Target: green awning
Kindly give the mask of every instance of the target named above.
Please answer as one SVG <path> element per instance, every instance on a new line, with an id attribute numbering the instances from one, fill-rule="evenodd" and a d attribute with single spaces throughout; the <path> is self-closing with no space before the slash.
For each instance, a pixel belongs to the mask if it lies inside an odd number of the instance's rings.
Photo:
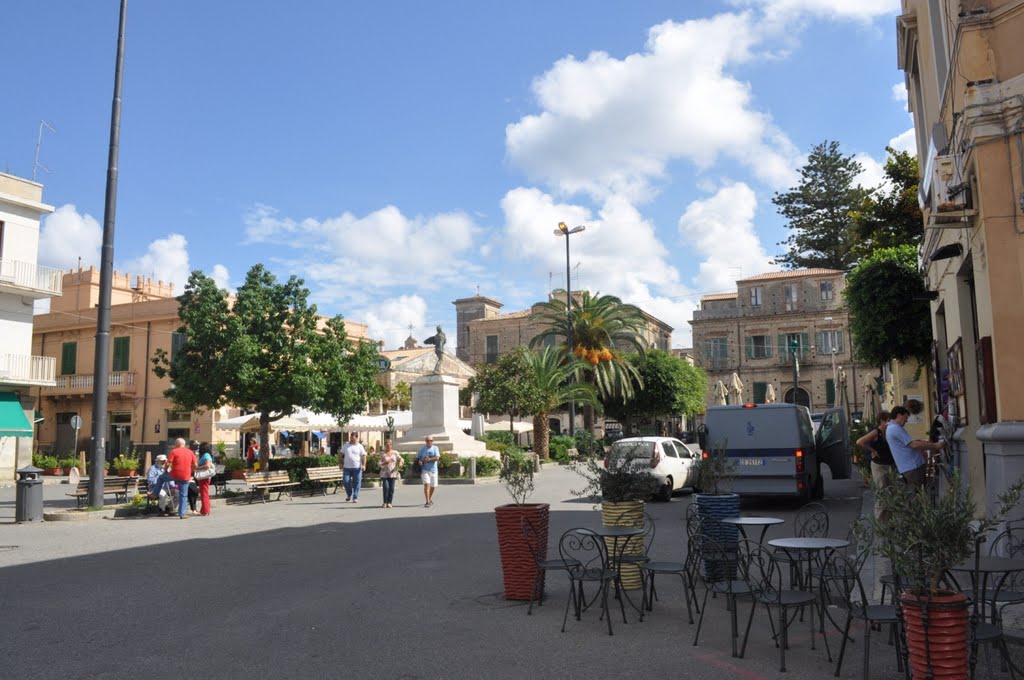
<path id="1" fill-rule="evenodd" d="M 11 392 L 0 392 L 0 436 L 29 437 L 33 436 L 33 427 L 26 417 L 21 405 L 20 400 L 16 394 Z"/>

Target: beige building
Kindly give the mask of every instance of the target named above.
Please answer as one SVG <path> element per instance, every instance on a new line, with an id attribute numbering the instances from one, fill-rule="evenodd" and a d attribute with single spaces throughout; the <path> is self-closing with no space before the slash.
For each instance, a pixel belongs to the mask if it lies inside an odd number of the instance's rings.
<path id="1" fill-rule="evenodd" d="M 816 413 L 842 400 L 840 376 L 845 375 L 845 399 L 854 414 L 862 410 L 864 382 L 878 378 L 878 369 L 856 365 L 852 358 L 848 330 L 848 315 L 842 304 L 842 292 L 845 287 L 845 272 L 827 269 L 805 269 L 766 273 L 737 281 L 737 291 L 703 296 L 691 322 L 696 365 L 707 371 L 709 387 L 707 404 L 714 404 L 713 389 L 718 380 L 729 386 L 732 374 L 736 373 L 744 384 L 740 401 L 764 403 L 771 387 L 777 401 L 804 404 Z M 791 349 L 796 350 L 800 376 L 795 384 Z"/>
<path id="2" fill-rule="evenodd" d="M 530 309 L 501 314 L 503 304 L 494 299 L 477 295 L 472 297 L 455 300 L 456 313 L 457 355 L 459 359 L 471 365 L 496 362 L 497 358 L 522 345 L 526 345 L 544 329 L 543 324 L 532 317 L 540 308 L 540 303 L 535 304 Z M 669 351 L 671 344 L 672 327 L 643 311 L 645 323 L 640 335 L 647 347 Z M 548 299 L 561 295 L 564 299 L 566 291 L 553 291 Z M 582 294 L 577 291 L 573 291 L 574 297 Z"/>
<path id="3" fill-rule="evenodd" d="M 898 63 L 905 75 L 909 104 L 915 124 L 924 225 L 923 259 L 929 289 L 936 297 L 932 304 L 936 370 L 940 374 L 938 401 L 958 423 L 959 466 L 977 501 L 990 501 L 1024 471 L 1024 354 L 1020 337 L 1024 319 L 1024 115 L 1024 0 L 902 0 L 902 14 L 898 19 Z"/>
<path id="4" fill-rule="evenodd" d="M 141 448 L 155 448 L 177 437 L 207 441 L 233 440 L 236 433 L 214 429 L 214 422 L 240 413 L 236 408 L 196 413 L 178 410 L 163 394 L 170 384 L 169 378 L 159 378 L 153 373 L 151 359 L 158 348 L 173 354 L 180 338 L 178 304 L 171 284 L 114 272 L 111 299 L 111 371 L 109 376 L 108 437 L 113 452 L 135 445 Z M 91 267 L 63 274 L 64 297 L 53 299 L 49 313 L 36 316 L 32 340 L 32 352 L 56 362 L 56 384 L 31 390 L 44 420 L 36 432 L 36 447 L 62 455 L 87 448 L 92 426 L 93 365 L 95 350 L 96 316 L 99 293 L 99 271 Z M 366 340 L 366 325 L 345 321 L 350 338 Z M 76 414 L 83 424 L 77 433 L 71 424 Z"/>

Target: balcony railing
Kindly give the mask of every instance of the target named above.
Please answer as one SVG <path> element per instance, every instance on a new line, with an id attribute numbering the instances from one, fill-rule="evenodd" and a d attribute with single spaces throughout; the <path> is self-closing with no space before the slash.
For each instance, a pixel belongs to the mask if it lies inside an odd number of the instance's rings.
<path id="1" fill-rule="evenodd" d="M 43 389 L 44 394 L 57 395 L 91 394 L 94 388 L 94 375 L 90 374 L 57 375 L 54 386 Z M 135 383 L 135 372 L 128 371 L 111 373 L 108 377 L 108 387 L 111 393 L 132 393 L 136 392 Z"/>
<path id="2" fill-rule="evenodd" d="M 56 359 L 52 357 L 36 356 L 17 354 L 0 354 L 0 383 L 7 384 L 42 386 L 53 386 L 55 382 Z"/>
<path id="3" fill-rule="evenodd" d="M 58 296 L 62 294 L 63 270 L 39 265 L 37 263 L 6 259 L 0 259 L 0 289 L 14 289 L 21 293 L 29 292 L 41 293 L 43 297 Z"/>

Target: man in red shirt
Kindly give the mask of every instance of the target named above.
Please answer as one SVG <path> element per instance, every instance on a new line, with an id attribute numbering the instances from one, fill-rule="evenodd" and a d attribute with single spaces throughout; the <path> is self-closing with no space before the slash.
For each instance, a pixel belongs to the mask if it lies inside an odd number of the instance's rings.
<path id="1" fill-rule="evenodd" d="M 193 471 L 197 465 L 197 460 L 194 452 L 187 447 L 184 439 L 178 438 L 175 442 L 176 447 L 169 453 L 168 460 L 171 480 L 178 486 L 179 500 L 179 519 L 187 518 L 188 504 L 188 490 Z"/>

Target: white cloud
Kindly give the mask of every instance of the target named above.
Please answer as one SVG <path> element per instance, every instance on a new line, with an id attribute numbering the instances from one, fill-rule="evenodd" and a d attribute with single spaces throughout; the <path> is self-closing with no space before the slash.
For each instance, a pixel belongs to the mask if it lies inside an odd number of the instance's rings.
<path id="1" fill-rule="evenodd" d="M 272 207 L 258 203 L 244 218 L 249 243 L 272 243 L 277 255 L 294 271 L 302 271 L 307 282 L 312 282 L 315 295 L 319 301 L 365 304 L 382 289 L 411 287 L 422 290 L 435 290 L 448 283 L 461 283 L 465 274 L 478 272 L 482 269 L 465 258 L 475 246 L 480 230 L 469 216 L 461 212 L 443 213 L 430 216 L 405 217 L 397 207 L 388 206 L 361 217 L 345 212 L 338 216 L 322 220 L 307 218 L 299 220 L 282 216 Z M 299 252 L 300 257 L 290 259 L 282 253 L 285 247 Z"/>
<path id="2" fill-rule="evenodd" d="M 182 235 L 172 233 L 165 238 L 152 241 L 144 255 L 125 262 L 122 271 L 129 274 L 152 277 L 156 280 L 174 284 L 176 294 L 182 292 L 191 272 L 186 238 Z"/>
<path id="3" fill-rule="evenodd" d="M 435 331 L 426 320 L 427 316 L 427 302 L 418 295 L 403 295 L 399 297 L 387 299 L 373 305 L 356 311 L 351 317 L 367 324 L 369 337 L 386 342 L 384 348 L 388 350 L 401 348 L 411 332 L 418 342 L 422 339 L 433 335 Z M 449 344 L 454 348 L 455 338 L 451 336 Z"/>
<path id="4" fill-rule="evenodd" d="M 901 81 L 894 84 L 891 89 L 893 100 L 901 105 L 904 110 L 909 112 L 908 103 L 908 94 L 905 82 Z"/>
<path id="5" fill-rule="evenodd" d="M 911 127 L 899 135 L 891 139 L 888 145 L 899 151 L 905 151 L 917 156 L 917 148 L 915 128 Z"/>
<path id="6" fill-rule="evenodd" d="M 873 189 L 887 181 L 884 170 L 884 163 L 880 162 L 866 153 L 858 153 L 853 156 L 862 166 L 862 171 L 854 180 L 866 189 Z"/>
<path id="7" fill-rule="evenodd" d="M 100 266 L 100 251 L 102 243 L 102 226 L 90 214 L 80 215 L 73 204 L 67 204 L 58 208 L 44 219 L 42 223 L 39 244 L 38 262 L 44 265 L 66 269 L 77 268 L 80 262 L 83 267 Z"/>
<path id="8" fill-rule="evenodd" d="M 655 192 L 654 184 L 665 175 L 668 162 L 687 159 L 701 169 L 709 168 L 723 156 L 748 166 L 758 178 L 780 188 L 795 182 L 799 153 L 786 136 L 774 126 L 769 115 L 755 108 L 750 86 L 727 73 L 728 69 L 751 60 L 754 46 L 764 37 L 752 13 L 723 14 L 707 19 L 662 23 L 651 28 L 644 51 L 617 59 L 603 52 L 592 52 L 584 61 L 568 55 L 533 82 L 533 90 L 541 111 L 506 127 L 506 149 L 509 159 L 533 178 L 567 195 L 584 193 L 601 201 L 617 194 L 636 204 L 649 199 Z"/>
<path id="9" fill-rule="evenodd" d="M 218 288 L 231 291 L 229 270 L 224 264 L 215 264 L 210 275 L 215 282 Z"/>
<path id="10" fill-rule="evenodd" d="M 726 292 L 735 290 L 735 280 L 775 269 L 755 230 L 754 219 L 757 209 L 757 199 L 753 190 L 741 181 L 721 188 L 712 196 L 691 202 L 678 222 L 679 234 L 703 258 L 695 284 L 701 292 Z"/>
<path id="11" fill-rule="evenodd" d="M 899 0 L 732 0 L 732 4 L 739 6 L 759 6 L 769 18 L 780 17 L 810 16 L 846 20 L 869 21 L 878 17 L 890 16 L 894 17 L 899 14 L 901 9 Z"/>

